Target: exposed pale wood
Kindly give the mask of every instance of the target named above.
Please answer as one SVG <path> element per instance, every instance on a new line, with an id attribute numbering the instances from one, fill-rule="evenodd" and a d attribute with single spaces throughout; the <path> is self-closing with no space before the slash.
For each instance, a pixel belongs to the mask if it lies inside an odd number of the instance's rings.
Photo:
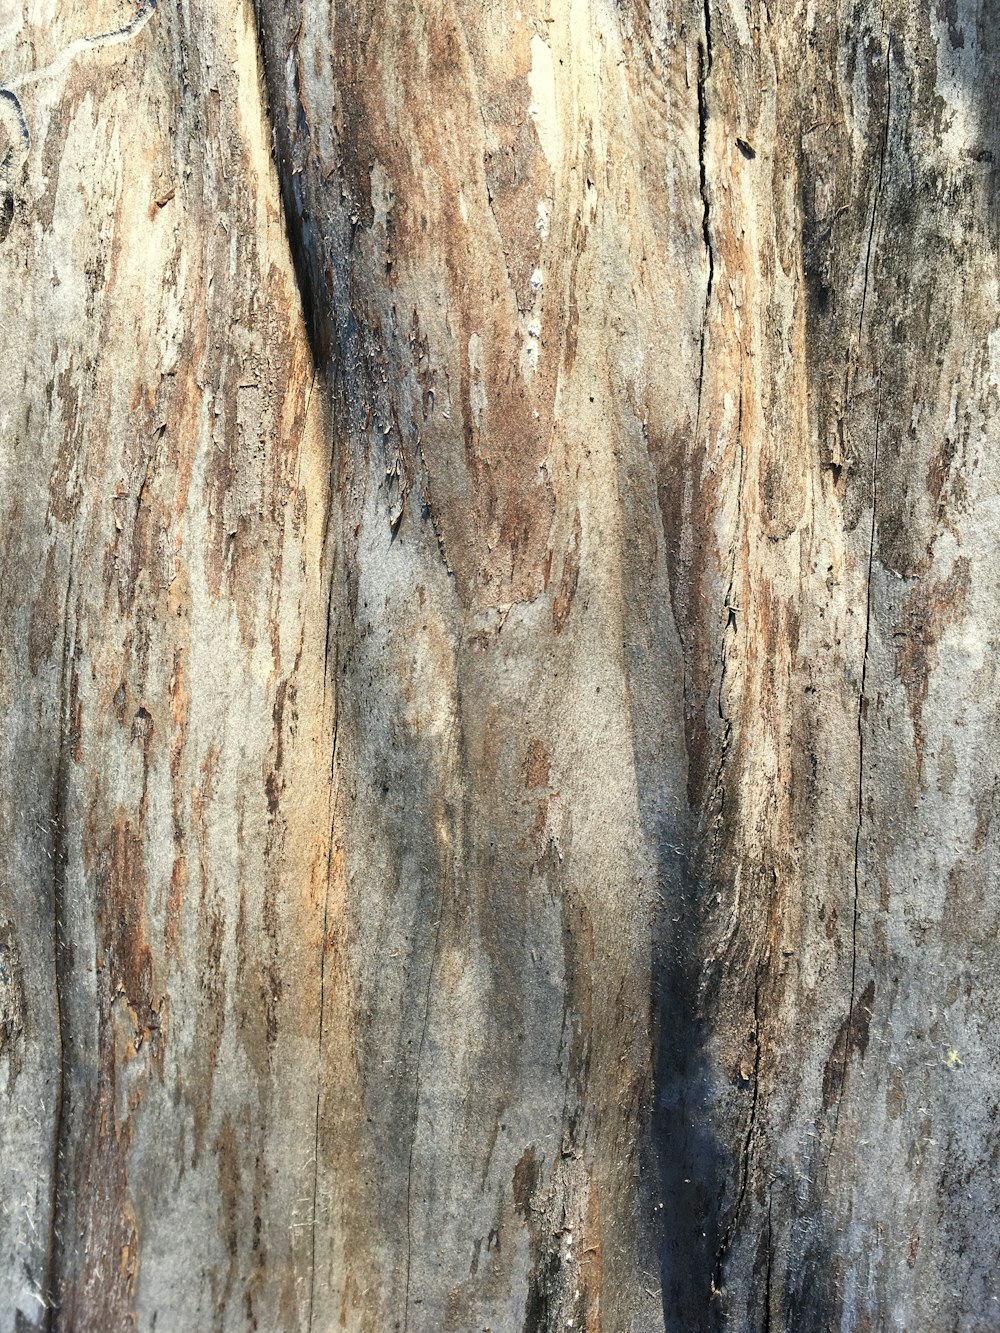
<path id="1" fill-rule="evenodd" d="M 95 1331 L 306 1327 L 310 1297 L 322 907 L 325 892 L 332 706 L 323 667 L 328 575 L 323 560 L 329 447 L 288 252 L 259 90 L 254 27 L 246 11 L 210 4 L 142 11 L 125 41 L 80 41 L 121 28 L 135 10 L 111 3 L 4 11 L 3 76 L 19 100 L 31 140 L 10 180 L 15 212 L 0 254 L 7 314 L 3 329 L 3 751 L 0 804 L 5 852 L 0 904 L 3 1000 L 0 1256 L 0 1327 Z"/>

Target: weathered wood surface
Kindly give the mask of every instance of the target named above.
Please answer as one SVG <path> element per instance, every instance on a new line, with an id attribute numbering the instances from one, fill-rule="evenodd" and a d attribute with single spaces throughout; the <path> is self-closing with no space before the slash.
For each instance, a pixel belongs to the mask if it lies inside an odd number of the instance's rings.
<path id="1" fill-rule="evenodd" d="M 83 43 L 80 38 L 119 30 L 134 10 L 103 4 L 3 8 L 3 78 L 20 102 L 29 142 L 10 96 L 3 103 L 14 214 L 0 253 L 6 314 L 2 335 L 3 715 L 0 999 L 3 1007 L 0 1251 L 0 1328 L 89 1330 L 306 1327 L 310 1300 L 320 973 L 330 805 L 331 696 L 324 696 L 328 436 L 321 419 L 261 104 L 252 16 L 224 5 L 142 10 L 127 40 Z"/>
<path id="2" fill-rule="evenodd" d="M 0 207 L 3 585 L 0 937 L 0 1327 L 30 1330 L 648 1330 L 988 1330 L 1000 1328 L 995 808 L 998 792 L 995 540 L 1000 515 L 998 210 L 1000 16 L 984 1 L 717 5 L 272 2 L 48 5 L 0 9 Z"/>

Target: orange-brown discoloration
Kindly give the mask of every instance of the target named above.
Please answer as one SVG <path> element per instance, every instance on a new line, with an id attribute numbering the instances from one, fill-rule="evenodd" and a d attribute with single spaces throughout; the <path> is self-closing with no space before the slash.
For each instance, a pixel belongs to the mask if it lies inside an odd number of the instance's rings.
<path id="1" fill-rule="evenodd" d="M 137 830 L 123 817 L 112 825 L 110 842 L 98 858 L 97 873 L 102 909 L 99 915 L 99 966 L 107 971 L 112 996 L 125 995 L 130 1005 L 139 1013 L 153 1012 L 152 993 L 152 958 L 145 934 L 146 882 L 143 840 Z"/>
<path id="2" fill-rule="evenodd" d="M 63 1201 L 65 1226 L 81 1230 L 89 1262 L 81 1271 L 75 1259 L 63 1271 L 62 1306 L 68 1325 L 92 1333 L 109 1328 L 133 1329 L 136 1325 L 133 1303 L 139 1264 L 139 1239 L 129 1184 L 128 1157 L 133 1135 L 133 1121 L 144 1100 L 144 1082 L 125 1075 L 126 1066 L 141 1058 L 162 1077 L 166 1035 L 163 998 L 154 996 L 152 954 L 146 935 L 146 877 L 143 838 L 121 811 L 111 823 L 109 840 L 97 853 L 93 866 L 98 890 L 97 939 L 98 1059 L 97 1082 L 82 1106 L 69 1101 L 69 1113 L 93 1129 L 74 1156 L 64 1183 L 71 1196 Z M 97 837 L 97 808 L 91 811 L 88 838 Z M 63 1243 L 63 1255 L 72 1253 Z"/>
<path id="3" fill-rule="evenodd" d="M 601 1311 L 603 1235 L 602 1237 L 600 1195 L 596 1186 L 592 1185 L 587 1195 L 587 1209 L 579 1242 L 580 1300 L 582 1307 L 582 1317 L 579 1327 L 589 1333 L 602 1333 Z"/>
<path id="4" fill-rule="evenodd" d="M 550 760 L 544 741 L 536 737 L 530 742 L 524 765 L 525 779 L 525 786 L 529 789 L 548 787 L 550 774 Z"/>
<path id="5" fill-rule="evenodd" d="M 579 511 L 574 516 L 571 544 L 562 556 L 562 568 L 559 582 L 552 606 L 552 621 L 556 632 L 561 631 L 565 625 L 575 599 L 580 573 L 580 548 L 582 532 Z"/>
<path id="6" fill-rule="evenodd" d="M 930 584 L 925 578 L 919 580 L 905 602 L 901 627 L 895 636 L 895 651 L 898 676 L 905 689 L 912 719 L 918 778 L 922 778 L 925 741 L 922 718 L 931 678 L 937 662 L 937 647 L 941 634 L 962 612 L 969 585 L 969 560 L 959 555 L 946 578 Z"/>

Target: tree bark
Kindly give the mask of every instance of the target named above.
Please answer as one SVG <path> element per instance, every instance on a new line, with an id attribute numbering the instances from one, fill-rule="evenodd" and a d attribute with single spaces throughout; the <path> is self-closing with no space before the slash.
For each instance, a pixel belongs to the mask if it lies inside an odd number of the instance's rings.
<path id="1" fill-rule="evenodd" d="M 0 366 L 3 417 L 0 875 L 0 1328 L 37 1331 L 308 1330 L 927 1330 L 1000 1330 L 1000 1042 L 996 1022 L 997 613 L 994 588 L 1000 353 L 997 190 L 1000 18 L 984 0 L 797 4 L 426 4 L 93 0 L 58 15 L 36 1 L 0 17 L 0 267 L 9 301 Z"/>

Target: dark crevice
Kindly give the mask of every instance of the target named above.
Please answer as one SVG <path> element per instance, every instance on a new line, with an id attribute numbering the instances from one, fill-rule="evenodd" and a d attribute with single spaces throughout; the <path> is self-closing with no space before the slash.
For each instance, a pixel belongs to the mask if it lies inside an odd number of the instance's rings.
<path id="1" fill-rule="evenodd" d="M 878 204 L 882 192 L 889 137 L 891 108 L 891 41 L 887 41 L 886 50 L 886 106 L 881 138 L 879 169 L 872 209 L 867 242 L 863 288 L 858 328 L 859 348 L 861 340 L 866 306 Z"/>
<path id="2" fill-rule="evenodd" d="M 749 1182 L 758 1110 L 761 1059 L 760 1022 L 760 965 L 755 985 L 754 1000 L 754 1063 L 751 1079 L 752 1085 L 750 1110 L 740 1158 L 740 1171 L 738 1191 L 730 1219 L 717 1252 L 713 1284 L 713 1294 L 721 1291 L 723 1287 L 725 1262 L 734 1239 L 745 1201 Z"/>
<path id="3" fill-rule="evenodd" d="M 702 234 L 708 265 L 705 302 L 699 348 L 699 370 L 695 436 L 697 440 L 700 431 L 701 410 L 705 373 L 706 335 L 714 281 L 714 258 L 711 235 L 710 208 L 706 166 L 708 111 L 707 96 L 707 82 L 712 66 L 710 1 L 704 0 L 704 37 L 698 41 L 698 67 L 697 90 L 699 182 L 702 205 Z"/>
<path id="4" fill-rule="evenodd" d="M 331 694 L 333 711 L 330 775 L 330 804 L 328 826 L 328 842 L 321 942 L 316 1105 L 314 1124 L 314 1173 L 311 1210 L 311 1255 L 309 1308 L 307 1330 L 312 1333 L 315 1305 L 316 1249 L 322 1102 L 326 980 L 325 971 L 329 922 L 329 897 L 333 858 L 336 805 L 336 784 L 340 715 L 337 693 L 339 666 L 339 645 L 333 631 L 337 562 L 334 558 L 328 571 L 329 582 L 327 587 L 323 683 L 324 707 L 328 688 Z M 331 457 L 330 477 L 331 481 L 325 518 L 321 564 L 324 564 L 334 510 L 333 491 L 334 463 Z M 315 368 L 306 402 L 303 430 L 307 428 L 309 408 L 316 381 Z M 331 672 L 331 648 L 333 653 L 333 664 Z"/>
<path id="5" fill-rule="evenodd" d="M 739 394 L 737 418 L 736 445 L 739 451 L 739 465 L 737 481 L 736 515 L 734 527 L 735 537 L 731 553 L 730 574 L 725 600 L 726 622 L 726 629 L 738 630 L 738 615 L 741 609 L 738 603 L 733 601 L 734 589 L 736 580 L 737 558 L 742 522 L 742 505 L 745 453 L 743 442 L 744 394 L 743 389 L 743 357 L 741 352 Z"/>
<path id="6" fill-rule="evenodd" d="M 332 874 L 336 804 L 336 775 L 340 719 L 335 690 L 338 660 L 335 656 L 334 669 L 334 706 L 330 777 L 331 789 L 321 945 L 316 1105 L 314 1123 L 314 1172 L 311 1207 L 311 1253 L 308 1333 L 312 1333 L 315 1307 L 316 1244 L 320 1155 L 322 1092 L 324 1084 L 323 1053 L 325 1013 L 325 971 L 329 915 L 330 880 Z M 331 571 L 331 589 L 327 605 L 327 657 L 329 650 L 329 627 L 332 611 L 333 575 Z M 324 691 L 328 678 L 324 675 Z"/>
<path id="7" fill-rule="evenodd" d="M 766 1243 L 766 1255 L 764 1285 L 764 1315 L 761 1333 L 771 1333 L 772 1324 L 771 1319 L 773 1283 L 773 1259 L 772 1190 L 769 1184 L 767 1204 Z"/>
<path id="8" fill-rule="evenodd" d="M 315 369 L 330 367 L 329 344 L 329 316 L 323 297 L 325 285 L 316 269 L 307 233 L 310 223 L 309 215 L 294 194 L 297 175 L 292 162 L 293 145 L 286 115 L 280 113 L 276 118 L 273 103 L 282 84 L 284 53 L 273 50 L 268 30 L 267 0 L 253 0 L 262 77 L 260 83 L 266 123 L 271 129 L 272 152 L 280 194 L 282 219 L 304 319 L 306 335 Z M 308 139 L 309 126 L 300 101 L 295 131 Z M 295 85 L 298 94 L 298 70 L 296 66 Z M 283 25 L 275 24 L 279 33 Z"/>
<path id="9" fill-rule="evenodd" d="M 846 1031 L 852 1033 L 857 994 L 858 928 L 861 881 L 861 847 L 863 814 L 865 751 L 865 716 L 872 608 L 872 579 L 877 529 L 877 507 L 878 456 L 881 404 L 881 381 L 879 377 L 877 393 L 871 477 L 871 514 L 866 585 L 866 614 L 857 720 L 858 740 L 857 818 L 855 832 L 853 875 L 853 904 L 851 938 L 851 968 L 850 991 Z M 883 186 L 888 148 L 891 110 L 891 39 L 886 44 L 886 105 L 881 138 L 879 167 L 872 207 L 866 252 L 864 283 L 859 321 L 859 356 L 875 235 L 878 208 Z M 845 1041 L 839 1091 L 829 1152 L 832 1153 L 838 1127 L 852 1046 L 851 1041 Z"/>
<path id="10" fill-rule="evenodd" d="M 712 860 L 717 861 L 723 830 L 723 817 L 725 802 L 724 774 L 733 735 L 733 722 L 726 708 L 724 696 L 729 664 L 728 632 L 738 633 L 738 614 L 741 608 L 733 600 L 739 542 L 742 523 L 742 497 L 744 474 L 744 452 L 742 440 L 743 418 L 743 387 L 741 358 L 740 394 L 737 427 L 737 446 L 739 450 L 739 464 L 737 480 L 737 504 L 730 564 L 730 574 L 724 604 L 726 615 L 720 653 L 720 672 L 717 696 L 717 712 L 721 723 L 720 750 L 713 788 L 712 801 L 715 811 L 715 835 L 713 841 Z"/>
<path id="11" fill-rule="evenodd" d="M 327 313 L 323 299 L 324 286 L 316 270 L 308 239 L 309 216 L 294 196 L 296 174 L 290 161 L 294 150 L 285 115 L 275 117 L 273 103 L 282 84 L 283 61 L 270 45 L 264 0 L 255 0 L 254 7 L 262 78 L 260 82 L 266 120 L 271 130 L 272 151 L 280 194 L 282 220 L 297 287 L 312 364 L 312 374 L 304 408 L 303 431 L 307 430 L 313 394 L 322 371 L 324 389 L 328 389 L 339 368 L 330 360 Z M 323 528 L 321 567 L 327 566 L 326 618 L 323 657 L 324 704 L 328 688 L 332 694 L 333 726 L 330 766 L 330 802 L 327 857 L 320 950 L 319 1009 L 317 1044 L 317 1081 L 314 1120 L 313 1171 L 311 1208 L 310 1269 L 307 1329 L 312 1333 L 315 1317 L 317 1255 L 317 1222 L 319 1203 L 326 994 L 326 960 L 336 804 L 336 777 L 340 723 L 337 689 L 339 647 L 334 620 L 335 589 L 338 560 L 326 561 L 335 517 L 336 455 L 338 432 L 333 430 L 329 460 L 329 490 Z M 295 132 L 308 138 L 309 127 L 300 102 Z"/>
<path id="12" fill-rule="evenodd" d="M 857 819 L 855 833 L 853 884 L 854 889 L 851 946 L 851 982 L 846 1034 L 853 1033 L 857 986 L 858 930 L 861 877 L 860 863 L 863 814 L 865 748 L 864 743 L 865 711 L 872 608 L 872 578 L 877 527 L 877 478 L 881 399 L 881 380 L 879 380 L 877 398 L 871 483 L 872 505 L 866 590 L 866 614 L 861 681 L 857 719 L 859 752 L 857 794 Z M 854 1046 L 849 1038 L 845 1041 L 839 1093 L 831 1143 L 831 1153 L 839 1122 L 840 1112 L 847 1075 L 847 1067 Z"/>
<path id="13" fill-rule="evenodd" d="M 694 434 L 696 442 L 700 437 L 700 427 L 705 371 L 705 364 L 707 313 L 707 304 L 706 306 L 706 318 L 703 319 L 699 346 L 699 369 L 695 428 Z"/>
<path id="14" fill-rule="evenodd" d="M 697 89 L 698 111 L 698 146 L 700 190 L 703 208 L 702 231 L 708 262 L 706 309 L 711 299 L 714 273 L 714 257 L 711 236 L 710 206 L 708 189 L 706 160 L 708 119 L 707 81 L 712 69 L 712 54 L 710 6 L 706 0 L 704 11 L 704 40 L 698 42 L 698 72 Z"/>
<path id="15" fill-rule="evenodd" d="M 44 1287 L 46 1333 L 55 1333 L 59 1326 L 59 1301 L 63 1267 L 62 1258 L 68 1190 L 65 1177 L 70 1159 L 68 1102 L 69 1084 L 66 1072 L 66 1055 L 70 1045 L 69 1023 L 63 986 L 72 961 L 66 939 L 66 876 L 68 857 L 66 826 L 68 798 L 72 697 L 70 680 L 73 649 L 70 627 L 70 606 L 74 571 L 75 523 L 70 534 L 69 569 L 62 616 L 63 629 L 58 704 L 59 731 L 57 759 L 51 801 L 52 855 L 52 945 L 53 991 L 58 1051 L 54 1105 L 52 1180 L 46 1276 Z"/>

